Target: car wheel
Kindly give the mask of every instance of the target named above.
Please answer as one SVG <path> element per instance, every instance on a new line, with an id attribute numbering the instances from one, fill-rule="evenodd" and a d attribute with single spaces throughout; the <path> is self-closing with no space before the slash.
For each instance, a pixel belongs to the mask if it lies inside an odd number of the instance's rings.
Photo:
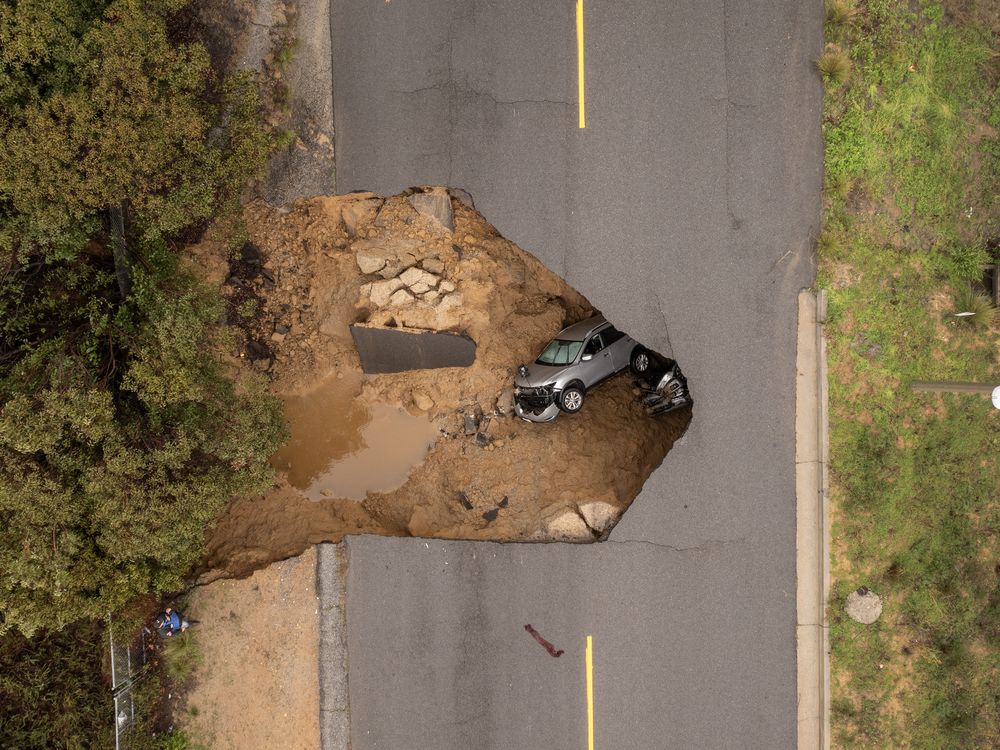
<path id="1" fill-rule="evenodd" d="M 637 375 L 643 375 L 648 371 L 651 363 L 650 356 L 647 350 L 642 347 L 636 347 L 631 356 L 630 365 L 632 372 Z"/>
<path id="2" fill-rule="evenodd" d="M 561 393 L 559 403 L 560 407 L 564 412 L 571 413 L 577 412 L 582 408 L 585 397 L 585 390 L 583 386 L 577 383 L 574 383 L 565 388 Z"/>

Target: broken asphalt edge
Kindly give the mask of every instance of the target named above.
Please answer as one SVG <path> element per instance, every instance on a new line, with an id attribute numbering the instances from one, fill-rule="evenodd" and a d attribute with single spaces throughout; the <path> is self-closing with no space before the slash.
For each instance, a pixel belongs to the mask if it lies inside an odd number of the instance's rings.
<path id="1" fill-rule="evenodd" d="M 319 611 L 319 687 L 320 709 L 319 713 L 321 750 L 350 750 L 350 718 L 346 616 L 346 585 L 347 551 L 343 544 L 321 543 L 316 546 L 316 594 Z"/>
<path id="2" fill-rule="evenodd" d="M 826 603 L 829 590 L 828 457 L 829 442 L 826 352 L 822 328 L 826 314 L 826 295 L 821 289 L 818 294 L 804 289 L 799 295 L 796 367 L 796 523 L 797 617 L 796 623 L 798 748 L 828 750 L 830 746 L 830 680 L 829 633 L 826 615 Z"/>

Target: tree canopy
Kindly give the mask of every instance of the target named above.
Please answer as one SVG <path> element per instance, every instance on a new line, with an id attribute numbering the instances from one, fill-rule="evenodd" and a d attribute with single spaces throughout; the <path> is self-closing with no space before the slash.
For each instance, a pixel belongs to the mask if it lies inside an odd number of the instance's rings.
<path id="1" fill-rule="evenodd" d="M 204 531 L 232 495 L 260 489 L 269 479 L 266 457 L 276 448 L 283 432 L 278 402 L 252 383 L 237 389 L 216 357 L 221 298 L 177 262 L 178 232 L 233 207 L 247 181 L 259 174 L 275 138 L 259 125 L 259 102 L 251 78 L 216 79 L 203 46 L 171 39 L 170 20 L 182 0 L 0 0 L 0 415 L 0 632 L 12 626 L 26 633 L 104 614 L 139 594 L 176 588 L 199 554 Z M 106 209 L 128 202 L 130 259 L 112 253 L 106 226 Z M 128 262 L 129 290 L 115 283 L 115 265 Z"/>

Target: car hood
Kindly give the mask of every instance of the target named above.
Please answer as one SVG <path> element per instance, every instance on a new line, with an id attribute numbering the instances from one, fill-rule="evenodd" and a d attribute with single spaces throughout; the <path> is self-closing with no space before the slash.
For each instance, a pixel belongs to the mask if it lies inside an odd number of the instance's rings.
<path id="1" fill-rule="evenodd" d="M 515 375 L 515 385 L 522 387 L 537 387 L 553 383 L 564 373 L 576 365 L 558 365 L 556 366 L 544 365 L 535 362 L 526 364 L 527 374 L 523 376 L 519 373 Z"/>

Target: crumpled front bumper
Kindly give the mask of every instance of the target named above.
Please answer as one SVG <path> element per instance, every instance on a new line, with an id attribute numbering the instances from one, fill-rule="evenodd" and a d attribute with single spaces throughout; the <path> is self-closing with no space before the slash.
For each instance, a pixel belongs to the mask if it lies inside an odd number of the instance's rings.
<path id="1" fill-rule="evenodd" d="M 545 407 L 534 407 L 522 404 L 516 397 L 514 400 L 514 411 L 517 416 L 526 421 L 538 423 L 550 422 L 556 418 L 560 410 L 558 404 L 553 403 Z"/>

